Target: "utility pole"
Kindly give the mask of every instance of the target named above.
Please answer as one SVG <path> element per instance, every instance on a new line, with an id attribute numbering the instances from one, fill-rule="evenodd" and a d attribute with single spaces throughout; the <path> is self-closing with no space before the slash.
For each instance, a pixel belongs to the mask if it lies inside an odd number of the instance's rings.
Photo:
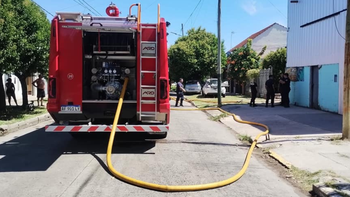
<path id="1" fill-rule="evenodd" d="M 222 106 L 221 99 L 221 0 L 218 0 L 218 33 L 218 63 L 217 61 L 218 67 L 218 107 L 220 107 Z"/>
<path id="2" fill-rule="evenodd" d="M 347 6 L 346 27 L 346 33 L 345 50 L 345 54 L 344 59 L 345 57 L 344 64 L 344 83 L 343 110 L 343 122 L 342 135 L 343 139 L 350 139 L 350 42 L 349 44 L 350 38 L 350 0 L 347 0 Z"/>
<path id="3" fill-rule="evenodd" d="M 183 24 L 181 24 L 182 29 L 181 27 L 182 31 L 182 36 L 184 36 L 184 31 Z"/>

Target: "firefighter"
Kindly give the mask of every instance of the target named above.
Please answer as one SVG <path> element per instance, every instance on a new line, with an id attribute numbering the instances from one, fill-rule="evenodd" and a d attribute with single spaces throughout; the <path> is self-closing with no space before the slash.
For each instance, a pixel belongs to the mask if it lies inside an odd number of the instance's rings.
<path id="1" fill-rule="evenodd" d="M 289 75 L 288 73 L 284 73 L 284 76 L 282 81 L 280 82 L 284 85 L 282 85 L 282 90 L 281 90 L 283 101 L 282 99 L 282 104 L 285 108 L 289 108 L 290 106 L 289 93 L 291 89 L 290 88 L 290 82 Z"/>
<path id="2" fill-rule="evenodd" d="M 251 97 L 250 106 L 253 107 L 251 106 L 256 107 L 257 105 L 255 104 L 255 100 L 257 95 L 257 86 L 256 82 L 252 82 L 250 83 L 251 93 Z"/>
<path id="3" fill-rule="evenodd" d="M 274 82 L 273 75 L 269 75 L 269 79 L 266 81 L 265 85 L 266 91 L 267 89 L 266 100 L 266 106 L 264 107 L 268 107 L 268 103 L 270 98 L 271 100 L 271 107 L 274 107 L 274 96 L 275 98 Z"/>
<path id="4" fill-rule="evenodd" d="M 279 91 L 281 95 L 281 104 L 283 107 L 284 100 L 284 96 L 282 92 L 283 88 L 284 73 L 282 73 L 280 74 L 279 85 Z"/>
<path id="5" fill-rule="evenodd" d="M 181 77 L 179 81 L 177 84 L 176 91 L 177 95 L 175 107 L 178 107 L 178 102 L 180 99 L 180 106 L 183 106 L 184 95 L 184 91 L 185 93 L 186 91 L 184 88 L 183 84 L 183 80 Z"/>

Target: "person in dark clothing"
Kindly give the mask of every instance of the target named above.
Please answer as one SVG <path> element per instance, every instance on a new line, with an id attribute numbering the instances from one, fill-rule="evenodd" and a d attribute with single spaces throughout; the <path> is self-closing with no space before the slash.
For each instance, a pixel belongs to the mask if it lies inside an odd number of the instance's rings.
<path id="1" fill-rule="evenodd" d="M 291 89 L 290 88 L 290 81 L 288 73 L 286 73 L 285 72 L 284 77 L 281 83 L 283 84 L 281 93 L 282 93 L 283 100 L 282 104 L 285 108 L 289 108 L 290 106 L 289 93 Z"/>
<path id="2" fill-rule="evenodd" d="M 6 94 L 8 98 L 9 105 L 11 106 L 11 98 L 12 96 L 15 102 L 16 106 L 18 106 L 15 94 L 15 87 L 13 83 L 12 84 L 12 79 L 10 78 L 8 78 L 7 81 L 6 85 L 5 83 L 6 89 Z"/>
<path id="3" fill-rule="evenodd" d="M 180 99 L 180 106 L 183 106 L 184 95 L 184 91 L 185 93 L 186 91 L 184 88 L 183 84 L 183 80 L 181 77 L 179 81 L 177 84 L 176 91 L 177 95 L 175 107 L 178 107 L 178 102 Z"/>
<path id="4" fill-rule="evenodd" d="M 282 93 L 283 88 L 284 84 L 283 85 L 284 77 L 284 73 L 282 73 L 280 74 L 279 85 L 279 91 L 281 95 L 281 105 L 283 105 L 284 101 L 284 95 Z"/>
<path id="5" fill-rule="evenodd" d="M 251 97 L 250 106 L 256 107 L 257 105 L 256 106 L 255 101 L 257 94 L 257 84 L 255 82 L 251 82 L 250 84 L 251 92 Z"/>
<path id="6" fill-rule="evenodd" d="M 266 81 L 265 86 L 267 91 L 266 98 L 266 107 L 268 107 L 268 104 L 270 98 L 271 100 L 271 107 L 274 107 L 274 96 L 275 98 L 274 82 L 273 75 L 270 75 L 268 80 Z"/>

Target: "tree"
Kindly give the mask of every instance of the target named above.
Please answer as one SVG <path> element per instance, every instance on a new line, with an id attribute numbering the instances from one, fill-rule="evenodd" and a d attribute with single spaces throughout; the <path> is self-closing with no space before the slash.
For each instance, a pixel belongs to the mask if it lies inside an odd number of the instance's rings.
<path id="1" fill-rule="evenodd" d="M 44 12 L 35 4 L 30 0 L 20 0 L 22 6 L 16 6 L 16 10 L 18 14 L 18 22 L 17 26 L 18 32 L 17 31 L 18 39 L 15 41 L 18 47 L 19 59 L 19 63 L 14 67 L 13 71 L 15 75 L 19 78 L 22 88 L 23 107 L 26 107 L 28 104 L 28 100 L 26 78 L 32 76 L 34 73 L 38 72 L 44 75 L 46 75 L 48 71 L 48 59 L 50 32 L 50 24 Z"/>
<path id="2" fill-rule="evenodd" d="M 259 66 L 260 56 L 263 55 L 266 49 L 266 46 L 263 47 L 260 53 L 258 53 L 252 49 L 251 44 L 252 46 L 252 40 L 248 38 L 246 46 L 241 47 L 236 49 L 232 51 L 233 52 L 229 55 L 227 63 L 229 64 L 227 70 L 229 77 L 236 80 L 244 86 L 245 81 L 247 78 L 247 71 L 251 69 L 255 69 L 259 68 Z"/>
<path id="3" fill-rule="evenodd" d="M 177 81 L 180 78 L 184 78 L 185 81 L 190 79 L 199 80 L 203 81 L 208 76 L 212 77 L 216 77 L 217 73 L 218 40 L 215 34 L 207 32 L 204 28 L 199 27 L 198 29 L 191 28 L 187 33 L 187 36 L 180 37 L 175 43 L 168 51 L 169 59 L 169 67 L 171 80 Z M 226 56 L 224 50 L 224 42 L 222 42 L 222 53 L 221 51 L 222 61 L 221 66 L 224 67 L 226 62 Z"/>
<path id="4" fill-rule="evenodd" d="M 6 104 L 5 97 L 4 85 L 2 79 L 3 74 L 10 72 L 17 63 L 18 63 L 19 59 L 17 51 L 17 46 L 15 43 L 18 36 L 16 30 L 17 14 L 14 10 L 14 5 L 11 0 L 2 0 L 0 3 L 0 111 L 5 110 Z"/>
<path id="5" fill-rule="evenodd" d="M 263 60 L 261 64 L 262 66 L 262 68 L 270 68 L 271 65 L 273 71 L 273 75 L 276 80 L 275 81 L 275 88 L 277 88 L 279 83 L 278 82 L 277 78 L 278 79 L 280 78 L 280 74 L 285 72 L 286 64 L 286 48 L 280 48 L 273 52 L 270 52 Z"/>

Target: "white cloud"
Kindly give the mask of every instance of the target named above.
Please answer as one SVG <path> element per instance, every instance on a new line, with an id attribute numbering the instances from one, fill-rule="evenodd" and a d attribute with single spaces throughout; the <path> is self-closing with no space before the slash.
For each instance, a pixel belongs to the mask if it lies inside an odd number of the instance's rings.
<path id="1" fill-rule="evenodd" d="M 246 0 L 242 6 L 242 7 L 248 14 L 253 15 L 257 12 L 256 3 L 256 1 L 248 0 Z"/>

